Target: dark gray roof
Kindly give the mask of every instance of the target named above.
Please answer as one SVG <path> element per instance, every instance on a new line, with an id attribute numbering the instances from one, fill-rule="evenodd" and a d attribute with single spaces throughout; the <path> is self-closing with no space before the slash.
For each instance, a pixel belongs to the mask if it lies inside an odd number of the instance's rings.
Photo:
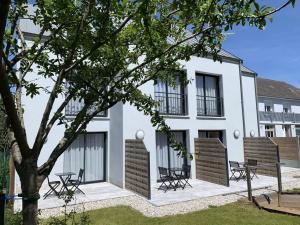
<path id="1" fill-rule="evenodd" d="M 233 59 L 237 61 L 242 61 L 242 59 L 227 51 L 223 49 L 221 49 L 219 53 L 218 53 L 221 57 Z M 194 37 L 186 41 L 185 43 L 189 45 L 197 44 L 199 41 L 197 36 L 195 37 Z M 192 36 L 194 34 L 188 30 L 186 30 L 186 37 Z M 174 42 L 173 38 L 169 37 L 168 40 L 171 44 L 172 43 Z"/>
<path id="2" fill-rule="evenodd" d="M 258 74 L 256 72 L 246 67 L 242 64 L 241 65 L 241 71 L 245 73 L 249 73 L 254 75 Z"/>
<path id="3" fill-rule="evenodd" d="M 282 81 L 271 80 L 269 79 L 257 78 L 257 88 L 258 96 L 263 97 L 268 97 L 279 98 L 296 100 L 300 100 L 300 89 L 292 85 Z"/>

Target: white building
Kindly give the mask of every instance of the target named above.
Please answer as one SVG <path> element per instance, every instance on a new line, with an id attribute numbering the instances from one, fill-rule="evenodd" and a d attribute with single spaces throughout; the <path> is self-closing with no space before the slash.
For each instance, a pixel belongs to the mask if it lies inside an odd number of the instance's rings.
<path id="1" fill-rule="evenodd" d="M 259 78 L 257 79 L 258 101 L 259 109 L 260 131 L 260 136 L 275 137 L 294 137 L 300 134 L 300 89 L 284 82 L 266 79 Z"/>
<path id="2" fill-rule="evenodd" d="M 159 110 L 175 133 L 178 140 L 182 142 L 190 153 L 194 154 L 194 138 L 201 137 L 218 137 L 227 147 L 229 160 L 244 161 L 243 137 L 258 136 L 259 132 L 256 95 L 256 74 L 242 65 L 242 60 L 223 50 L 220 52 L 223 62 L 214 62 L 211 58 L 191 57 L 190 61 L 181 63 L 185 69 L 177 76 L 185 76 L 191 81 L 185 88 L 178 79 L 176 87 L 171 87 L 167 84 L 158 81 L 156 85 L 150 81 L 141 88 L 143 92 L 155 97 L 161 103 Z M 151 169 L 151 181 L 153 185 L 157 180 L 157 166 L 169 167 L 174 166 L 180 166 L 184 163 L 190 164 L 192 169 L 192 178 L 195 178 L 195 160 L 189 161 L 177 157 L 175 152 L 170 148 L 167 138 L 161 134 L 151 125 L 150 118 L 144 115 L 128 104 L 119 103 L 104 114 L 97 116 L 87 127 L 87 133 L 80 135 L 65 154 L 59 158 L 49 178 L 56 179 L 55 173 L 66 171 L 78 172 L 80 168 L 85 169 L 84 183 L 106 181 L 124 188 L 124 156 L 126 139 L 135 139 L 136 130 L 143 130 L 145 134 L 144 143 L 150 153 Z M 48 94 L 42 93 L 33 100 L 24 94 L 23 98 L 25 125 L 28 131 L 29 144 L 32 145 L 42 117 L 43 110 L 48 98 Z M 39 165 L 46 161 L 55 145 L 63 134 L 64 126 L 55 124 L 42 151 L 39 161 Z M 50 88 L 53 84 L 51 80 L 38 77 L 35 68 L 30 75 L 31 79 L 37 79 L 38 85 Z M 36 32 L 34 28 L 25 22 L 21 27 L 26 38 L 30 41 Z M 71 120 L 80 105 L 76 101 L 70 103 L 65 112 Z M 54 105 L 55 109 L 63 99 L 61 95 L 59 101 Z M 16 181 L 17 191 L 20 183 Z"/>

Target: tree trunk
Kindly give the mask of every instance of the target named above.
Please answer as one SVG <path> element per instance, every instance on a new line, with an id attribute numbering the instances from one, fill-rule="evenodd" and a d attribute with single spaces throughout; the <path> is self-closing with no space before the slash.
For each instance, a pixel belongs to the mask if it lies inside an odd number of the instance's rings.
<path id="1" fill-rule="evenodd" d="M 22 205 L 23 225 L 37 225 L 38 211 L 38 207 L 39 189 L 37 185 L 37 160 L 36 160 L 32 158 L 23 160 L 21 165 L 19 174 L 21 182 L 22 192 L 22 196 L 23 198 Z"/>

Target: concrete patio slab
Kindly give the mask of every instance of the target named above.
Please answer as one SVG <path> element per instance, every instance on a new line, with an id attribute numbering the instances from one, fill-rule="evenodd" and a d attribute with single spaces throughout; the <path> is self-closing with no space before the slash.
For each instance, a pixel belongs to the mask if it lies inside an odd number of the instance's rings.
<path id="1" fill-rule="evenodd" d="M 192 180 L 190 181 L 192 188 L 188 187 L 183 190 L 182 189 L 172 190 L 168 190 L 166 193 L 162 190 L 158 190 L 159 184 L 153 186 L 152 191 L 152 197 L 150 202 L 156 206 L 161 206 L 166 205 L 203 198 L 220 195 L 226 195 L 239 192 L 243 192 L 247 191 L 247 185 L 246 181 L 240 180 L 242 181 L 230 181 L 230 187 L 227 187 L 215 184 L 200 180 Z M 255 178 L 252 182 L 252 189 L 260 189 L 269 187 L 277 185 L 277 178 L 259 175 L 259 179 Z M 287 177 L 283 177 L 281 182 L 288 182 L 293 181 L 293 178 Z"/>
<path id="2" fill-rule="evenodd" d="M 110 199 L 125 197 L 134 195 L 134 193 L 116 186 L 112 184 L 105 182 L 101 183 L 98 183 L 82 185 L 80 188 L 85 192 L 85 195 L 84 195 L 80 193 L 76 193 L 74 197 L 74 200 L 71 201 L 69 205 L 91 202 Z M 49 197 L 45 199 L 41 198 L 39 201 L 39 209 L 46 209 L 53 208 L 62 207 L 65 203 L 63 199 L 60 199 L 55 196 L 49 196 Z M 22 201 L 18 200 L 15 203 L 15 209 L 17 210 L 21 210 Z M 41 193 L 41 196 L 43 196 L 44 193 Z"/>

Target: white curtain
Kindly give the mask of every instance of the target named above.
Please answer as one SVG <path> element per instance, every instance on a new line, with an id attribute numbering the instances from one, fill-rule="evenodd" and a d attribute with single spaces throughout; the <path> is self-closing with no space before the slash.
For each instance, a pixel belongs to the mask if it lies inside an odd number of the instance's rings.
<path id="1" fill-rule="evenodd" d="M 174 114 L 180 114 L 182 113 L 183 101 L 182 90 L 181 86 L 181 82 L 179 76 L 176 76 L 175 85 L 175 86 L 168 85 L 168 97 L 169 113 Z"/>
<path id="2" fill-rule="evenodd" d="M 196 76 L 196 81 L 197 97 L 197 114 L 200 115 L 204 115 L 205 113 L 205 108 L 204 89 L 204 85 L 203 76 Z"/>
<path id="3" fill-rule="evenodd" d="M 172 148 L 170 146 L 170 165 L 171 169 L 173 167 L 177 167 L 181 168 L 184 162 L 183 158 L 182 157 L 177 155 L 178 153 L 178 151 L 176 151 Z M 175 137 L 176 141 L 183 144 L 183 132 L 174 132 Z"/>
<path id="4" fill-rule="evenodd" d="M 96 134 L 90 134 L 86 135 L 86 140 L 85 161 L 85 180 L 86 182 L 95 181 L 99 181 L 104 179 L 104 164 L 103 166 L 104 160 L 104 134 L 98 134 L 94 133 Z"/>
<path id="5" fill-rule="evenodd" d="M 177 156 L 178 152 L 179 151 L 174 151 L 170 146 L 170 150 L 169 147 L 168 149 L 169 145 L 166 135 L 162 133 L 158 132 L 156 134 L 156 149 L 157 167 L 162 167 L 169 168 L 177 167 L 181 168 L 183 163 L 184 163 L 184 159 L 179 156 Z M 184 136 L 183 132 L 174 132 L 175 137 L 178 142 L 183 143 L 183 138 Z M 159 178 L 159 173 L 157 169 L 158 175 Z M 170 156 L 170 161 L 169 159 Z"/>
<path id="6" fill-rule="evenodd" d="M 162 113 L 166 113 L 167 112 L 167 108 L 166 89 L 166 83 L 160 80 L 158 80 L 154 87 L 155 93 L 155 100 L 159 102 L 159 106 L 158 111 Z"/>
<path id="7" fill-rule="evenodd" d="M 69 148 L 65 151 L 64 156 L 64 172 L 72 172 L 78 174 L 79 170 L 84 168 L 84 160 L 83 162 L 84 156 L 84 135 L 79 135 L 73 142 Z"/>
<path id="8" fill-rule="evenodd" d="M 156 133 L 156 153 L 157 163 L 157 167 L 161 167 L 168 168 L 168 145 L 167 136 L 161 133 L 157 132 Z M 157 176 L 159 179 L 159 172 L 157 169 Z"/>
<path id="9" fill-rule="evenodd" d="M 104 134 L 100 133 L 90 133 L 86 134 L 79 135 L 77 139 L 75 140 L 64 154 L 64 172 L 75 172 L 78 176 L 79 169 L 84 169 L 84 174 L 85 182 L 96 181 L 104 180 L 104 161 L 105 163 L 104 154 L 104 146 L 105 148 L 104 139 Z"/>

